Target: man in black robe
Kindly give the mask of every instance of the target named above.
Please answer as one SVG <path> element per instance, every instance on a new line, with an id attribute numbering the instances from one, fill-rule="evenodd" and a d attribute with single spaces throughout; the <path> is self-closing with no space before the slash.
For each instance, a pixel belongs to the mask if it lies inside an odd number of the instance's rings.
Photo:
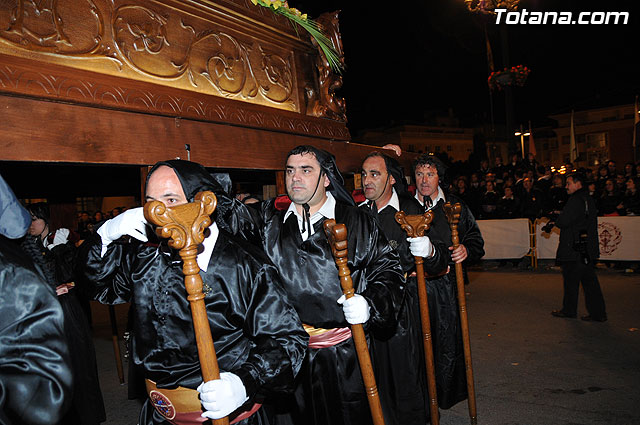
<path id="1" fill-rule="evenodd" d="M 198 389 L 206 411 L 202 413 L 197 392 L 193 391 L 202 381 L 202 377 L 189 304 L 186 294 L 181 260 L 177 252 L 166 245 L 166 241 L 124 244 L 114 242 L 125 234 L 145 242 L 147 238 L 142 208 L 131 209 L 103 224 L 93 237 L 83 243 L 88 246 L 86 275 L 98 285 L 97 300 L 106 304 L 133 303 L 132 361 L 144 370 L 149 398 L 143 406 L 139 423 L 145 425 L 200 420 L 200 415 L 215 419 L 229 415 L 231 419 L 243 418 L 238 424 L 269 424 L 269 412 L 258 405 L 269 393 L 290 390 L 303 359 L 308 339 L 293 308 L 288 304 L 276 271 L 261 251 L 234 235 L 239 229 L 238 201 L 229 198 L 209 173 L 200 164 L 178 160 L 157 163 L 150 171 L 146 186 L 146 199 L 162 201 L 166 206 L 175 206 L 192 201 L 197 192 L 208 190 L 215 192 L 218 201 L 214 223 L 210 227 L 197 257 L 203 281 L 204 298 L 222 379 L 207 382 Z M 184 398 L 190 402 L 181 404 L 178 400 Z"/>
<path id="2" fill-rule="evenodd" d="M 14 240 L 24 236 L 31 223 L 31 216 L 19 203 L 12 191 L 0 175 L 0 342 L 0 424 L 48 425 L 59 423 L 72 399 L 72 375 L 66 337 L 64 333 L 63 313 L 54 291 L 41 277 L 29 258 Z"/>
<path id="3" fill-rule="evenodd" d="M 466 377 L 457 296 L 456 276 L 454 266 L 466 260 L 479 260 L 484 254 L 484 241 L 473 215 L 463 201 L 451 194 L 445 194 L 440 183 L 445 173 L 445 166 L 437 157 L 423 153 L 415 160 L 414 169 L 416 184 L 416 198 L 426 210 L 432 210 L 434 217 L 428 235 L 433 241 L 441 241 L 446 244 L 450 252 L 449 272 L 440 277 L 426 279 L 434 345 L 434 356 L 439 407 L 446 409 L 467 398 Z M 446 201 L 461 204 L 462 208 L 458 229 L 460 244 L 454 251 L 452 246 L 450 225 L 444 212 L 443 206 Z"/>
<path id="4" fill-rule="evenodd" d="M 403 171 L 398 161 L 375 150 L 365 158 L 362 167 L 362 185 L 366 200 L 359 207 L 371 211 L 378 222 L 393 249 L 398 252 L 403 270 L 407 278 L 403 300 L 398 319 L 398 326 L 391 337 L 373 337 L 371 342 L 376 378 L 385 417 L 385 425 L 424 425 L 430 420 L 429 401 L 417 282 L 415 271 L 415 258 L 410 248 L 416 249 L 416 245 L 431 245 L 433 250 L 425 254 L 424 268 L 428 275 L 438 275 L 447 269 L 448 253 L 446 245 L 438 240 L 433 242 L 426 236 L 409 239 L 406 233 L 395 220 L 395 214 L 399 211 L 403 211 L 408 215 L 423 214 L 424 208 L 406 191 L 406 182 Z"/>
<path id="5" fill-rule="evenodd" d="M 274 200 L 261 205 L 259 221 L 262 239 L 266 253 L 279 270 L 289 297 L 311 337 L 306 357 L 298 379 L 295 400 L 289 407 L 292 422 L 298 425 L 347 425 L 370 424 L 372 420 L 349 326 L 350 324 L 363 323 L 367 332 L 391 332 L 396 326 L 396 310 L 401 301 L 402 270 L 397 254 L 390 246 L 371 215 L 355 207 L 353 200 L 342 185 L 343 181 L 332 154 L 310 146 L 300 146 L 290 151 L 286 161 L 286 183 L 287 193 L 292 202 L 286 211 L 276 209 Z M 348 263 L 356 295 L 344 302 L 337 269 L 329 243 L 322 227 L 324 220 L 333 219 L 346 225 L 348 236 Z"/>

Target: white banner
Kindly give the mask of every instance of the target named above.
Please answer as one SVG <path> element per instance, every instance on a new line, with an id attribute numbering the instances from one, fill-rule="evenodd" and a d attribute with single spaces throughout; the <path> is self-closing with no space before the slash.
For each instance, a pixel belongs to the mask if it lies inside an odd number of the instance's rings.
<path id="1" fill-rule="evenodd" d="M 478 220 L 477 222 L 484 239 L 484 245 L 485 255 L 481 258 L 486 260 L 495 259 L 523 258 L 530 250 L 529 224 L 529 220 L 525 218 L 518 219 L 492 220 Z"/>
<path id="2" fill-rule="evenodd" d="M 628 216 L 624 217 L 598 217 L 598 229 L 600 249 L 600 259 L 605 260 L 634 261 L 640 260 L 640 217 L 636 216 Z M 552 234 L 546 234 L 541 231 L 541 227 L 546 223 L 547 219 L 539 219 L 536 227 L 537 247 L 537 255 L 539 259 L 554 259 L 555 257 L 559 238 L 559 229 L 554 227 Z"/>
<path id="3" fill-rule="evenodd" d="M 536 225 L 536 229 L 537 259 L 555 259 L 557 247 L 559 242 L 559 235 L 560 229 L 556 227 L 549 233 L 544 233 L 541 228 L 549 221 L 547 218 L 542 218 L 537 220 Z"/>

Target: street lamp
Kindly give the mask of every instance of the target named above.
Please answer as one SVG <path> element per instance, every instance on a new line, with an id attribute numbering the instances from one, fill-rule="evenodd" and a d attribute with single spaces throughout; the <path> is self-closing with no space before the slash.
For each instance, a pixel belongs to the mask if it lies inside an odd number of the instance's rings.
<path id="1" fill-rule="evenodd" d="M 521 144 L 521 149 L 523 161 L 525 159 L 524 142 L 524 136 L 530 136 L 530 132 L 524 132 L 521 124 L 520 129 L 520 131 L 517 131 L 513 134 L 516 136 L 520 136 Z"/>

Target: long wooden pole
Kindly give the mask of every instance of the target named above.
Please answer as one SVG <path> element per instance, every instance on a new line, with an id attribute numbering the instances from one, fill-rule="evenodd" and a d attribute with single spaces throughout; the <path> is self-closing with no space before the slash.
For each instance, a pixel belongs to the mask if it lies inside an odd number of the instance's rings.
<path id="1" fill-rule="evenodd" d="M 433 341 L 431 329 L 430 316 L 423 262 L 423 258 L 419 256 L 413 256 L 415 261 L 418 286 L 418 291 L 425 358 L 427 375 L 428 389 L 430 400 L 429 406 L 432 425 L 439 425 L 439 417 L 433 348 Z M 430 224 L 433 219 L 433 215 L 430 210 L 422 215 L 406 215 L 402 210 L 396 213 L 395 218 L 409 237 L 413 237 L 424 236 L 424 232 L 429 229 Z"/>
<path id="2" fill-rule="evenodd" d="M 210 216 L 216 208 L 217 201 L 215 195 L 211 192 L 207 191 L 198 193 L 192 203 L 169 208 L 159 201 L 152 201 L 147 203 L 144 208 L 145 218 L 150 222 L 162 227 L 157 230 L 162 237 L 171 238 L 169 245 L 175 249 L 179 249 L 179 253 L 183 261 L 183 272 L 191 310 L 200 364 L 204 382 L 220 378 L 219 369 L 216 356 L 202 291 L 203 281 L 199 274 L 200 269 L 196 260 L 198 245 L 204 241 L 204 230 L 211 225 Z M 230 420 L 227 417 L 212 421 L 214 425 L 228 425 Z"/>
<path id="3" fill-rule="evenodd" d="M 455 263 L 458 302 L 462 332 L 466 374 L 468 397 L 468 406 L 470 418 L 470 424 L 477 425 L 477 415 L 473 371 L 470 344 L 469 328 L 466 304 L 466 298 L 464 286 L 464 279 L 462 263 Z M 460 244 L 458 231 L 457 227 L 460 219 L 461 211 L 461 203 L 452 204 L 447 201 L 443 207 L 451 227 L 452 243 L 454 250 L 458 248 Z"/>
<path id="4" fill-rule="evenodd" d="M 357 354 L 371 412 L 374 425 L 384 425 L 385 423 L 368 347 L 362 324 L 351 325 L 351 330 Z M 344 294 L 347 300 L 355 295 L 350 272 L 347 264 L 348 262 L 347 230 L 345 224 L 336 224 L 335 220 L 330 219 L 325 221 L 323 225 L 331 246 L 335 261 L 339 269 L 340 283 Z"/>
<path id="5" fill-rule="evenodd" d="M 124 378 L 123 367 L 118 337 L 118 333 L 117 322 L 116 318 L 115 309 L 113 305 L 109 305 L 108 308 L 111 326 L 112 332 L 112 342 L 118 375 L 120 384 L 124 384 L 125 380 Z"/>

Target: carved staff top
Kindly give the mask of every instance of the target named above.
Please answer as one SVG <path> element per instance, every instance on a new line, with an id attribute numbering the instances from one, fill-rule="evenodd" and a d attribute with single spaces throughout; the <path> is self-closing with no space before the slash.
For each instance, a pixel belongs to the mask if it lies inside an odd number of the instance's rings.
<path id="1" fill-rule="evenodd" d="M 395 219 L 408 236 L 412 238 L 423 236 L 429 228 L 434 216 L 432 212 L 428 211 L 421 215 L 407 215 L 404 211 L 400 211 L 395 214 Z"/>
<path id="2" fill-rule="evenodd" d="M 331 247 L 335 262 L 339 269 L 340 282 L 344 294 L 347 299 L 352 297 L 355 293 L 352 282 L 349 269 L 347 265 L 348 261 L 348 249 L 347 230 L 345 225 L 341 223 L 338 225 L 334 219 L 327 219 L 323 224 L 323 226 Z"/>
<path id="3" fill-rule="evenodd" d="M 443 206 L 444 212 L 451 227 L 452 235 L 452 243 L 455 249 L 459 244 L 459 235 L 457 230 L 457 226 L 459 222 L 462 208 L 460 203 L 451 204 L 450 202 L 446 202 Z"/>
<path id="4" fill-rule="evenodd" d="M 333 220 L 326 220 L 323 225 L 326 234 L 329 240 L 330 245 L 332 249 L 333 255 L 336 259 L 343 259 L 347 258 L 348 250 L 347 232 L 345 224 L 338 224 Z"/>
<path id="5" fill-rule="evenodd" d="M 159 201 L 151 201 L 146 204 L 144 210 L 145 218 L 150 222 L 159 226 L 156 231 L 158 235 L 164 238 L 169 238 L 169 245 L 175 249 L 182 249 L 186 247 L 196 246 L 204 241 L 204 230 L 212 224 L 210 216 L 216 208 L 217 200 L 214 194 L 208 190 L 195 195 L 194 202 L 173 207 L 168 207 L 163 203 Z"/>
<path id="6" fill-rule="evenodd" d="M 459 203 L 451 204 L 451 202 L 446 202 L 443 206 L 444 211 L 450 224 L 454 224 L 457 225 L 460 219 L 461 213 L 461 204 Z"/>

